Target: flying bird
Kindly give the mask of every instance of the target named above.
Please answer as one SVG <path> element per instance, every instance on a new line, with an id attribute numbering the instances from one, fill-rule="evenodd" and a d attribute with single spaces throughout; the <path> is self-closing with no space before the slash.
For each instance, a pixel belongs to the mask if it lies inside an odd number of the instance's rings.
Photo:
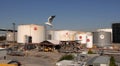
<path id="1" fill-rule="evenodd" d="M 48 19 L 48 22 L 44 23 L 50 26 L 54 26 L 52 24 L 52 22 L 55 17 L 55 14 L 54 16 L 50 16 Z"/>

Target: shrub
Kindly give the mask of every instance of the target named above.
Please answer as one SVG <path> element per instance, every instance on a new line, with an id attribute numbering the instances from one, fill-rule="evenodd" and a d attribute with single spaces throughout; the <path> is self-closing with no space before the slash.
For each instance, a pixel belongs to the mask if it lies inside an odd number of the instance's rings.
<path id="1" fill-rule="evenodd" d="M 110 66 L 118 66 L 115 64 L 115 60 L 113 56 L 111 56 L 110 61 Z"/>
<path id="2" fill-rule="evenodd" d="M 63 55 L 59 60 L 59 61 L 66 60 L 73 60 L 74 58 L 74 56 L 70 54 L 68 55 Z"/>
<path id="3" fill-rule="evenodd" d="M 90 50 L 89 49 L 88 54 L 95 54 Z"/>

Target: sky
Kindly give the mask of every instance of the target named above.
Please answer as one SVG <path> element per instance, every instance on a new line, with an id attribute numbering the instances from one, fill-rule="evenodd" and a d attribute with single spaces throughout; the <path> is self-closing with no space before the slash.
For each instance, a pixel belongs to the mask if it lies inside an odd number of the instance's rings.
<path id="1" fill-rule="evenodd" d="M 120 0 L 0 0 L 0 28 L 5 28 L 9 29 L 13 27 L 12 24 L 13 23 L 17 24 L 16 25 L 16 30 L 17 28 L 17 26 L 23 24 L 35 24 L 44 25 L 45 22 L 47 22 L 49 16 L 54 15 L 56 15 L 55 19 L 53 21 L 54 29 L 71 30 L 72 30 L 90 31 L 102 28 L 111 28 L 112 23 L 119 23 L 120 21 Z"/>

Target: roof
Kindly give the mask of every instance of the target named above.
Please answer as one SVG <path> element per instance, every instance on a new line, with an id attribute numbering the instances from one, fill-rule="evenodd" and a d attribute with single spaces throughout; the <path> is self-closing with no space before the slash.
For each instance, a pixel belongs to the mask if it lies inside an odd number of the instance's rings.
<path id="1" fill-rule="evenodd" d="M 54 44 L 55 45 L 59 45 L 59 42 L 61 41 L 53 40 L 46 40 Z"/>
<path id="2" fill-rule="evenodd" d="M 0 31 L 8 31 L 13 32 L 13 31 L 17 32 L 17 30 L 9 29 L 0 29 Z"/>
<path id="3" fill-rule="evenodd" d="M 110 61 L 110 57 L 106 56 L 101 56 L 97 57 L 97 59 L 95 59 L 94 63 L 99 63 L 106 64 Z"/>
<path id="4" fill-rule="evenodd" d="M 64 60 L 57 62 L 56 65 L 69 66 L 67 65 L 73 64 L 74 61 L 70 60 Z"/>
<path id="5" fill-rule="evenodd" d="M 48 41 L 44 41 L 39 44 L 41 45 L 54 45 L 50 42 Z"/>
<path id="6" fill-rule="evenodd" d="M 59 41 L 51 40 L 46 40 L 48 41 L 44 41 L 39 44 L 41 45 L 58 45 L 59 43 Z"/>
<path id="7" fill-rule="evenodd" d="M 87 65 L 91 65 L 95 63 L 102 64 L 108 64 L 109 60 L 110 62 L 110 57 L 106 56 L 96 56 L 87 61 Z"/>

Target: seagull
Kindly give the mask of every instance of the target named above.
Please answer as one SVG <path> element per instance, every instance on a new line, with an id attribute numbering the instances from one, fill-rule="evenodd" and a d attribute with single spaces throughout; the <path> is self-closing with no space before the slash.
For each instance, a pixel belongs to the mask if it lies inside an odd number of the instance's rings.
<path id="1" fill-rule="evenodd" d="M 44 23 L 46 24 L 52 27 L 52 25 L 53 27 L 52 22 L 55 17 L 55 14 L 54 16 L 50 16 L 48 19 L 48 22 Z"/>

